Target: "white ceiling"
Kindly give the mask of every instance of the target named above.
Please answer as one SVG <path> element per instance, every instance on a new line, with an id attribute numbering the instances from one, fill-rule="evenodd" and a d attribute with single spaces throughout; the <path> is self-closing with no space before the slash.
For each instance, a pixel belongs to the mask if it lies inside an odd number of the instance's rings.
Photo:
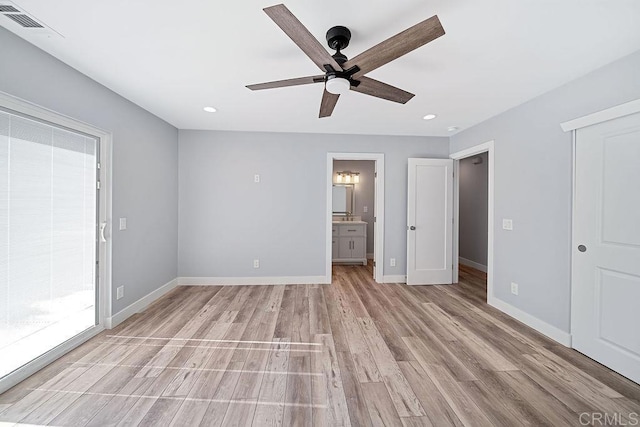
<path id="1" fill-rule="evenodd" d="M 447 34 L 368 75 L 416 94 L 405 106 L 352 92 L 341 97 L 331 118 L 317 119 L 322 90 L 321 84 L 251 92 L 243 86 L 249 84 L 319 74 L 319 70 L 261 10 L 279 0 L 216 1 L 212 0 L 121 0 L 99 1 L 73 0 L 14 0 L 15 4 L 62 35 L 50 37 L 31 35 L 6 18 L 0 18 L 0 24 L 111 89 L 181 129 L 198 129 L 438 136 L 450 135 L 446 127 L 457 126 L 462 130 L 624 56 L 640 49 L 640 1 L 634 0 L 348 0 L 301 1 L 287 0 L 285 4 L 325 47 L 325 32 L 334 25 L 346 25 L 352 32 L 351 45 L 343 52 L 350 58 L 377 43 L 437 13 Z M 432 121 L 421 120 L 427 112 L 439 115 Z M 213 114 L 201 110 L 210 104 L 219 110 Z"/>

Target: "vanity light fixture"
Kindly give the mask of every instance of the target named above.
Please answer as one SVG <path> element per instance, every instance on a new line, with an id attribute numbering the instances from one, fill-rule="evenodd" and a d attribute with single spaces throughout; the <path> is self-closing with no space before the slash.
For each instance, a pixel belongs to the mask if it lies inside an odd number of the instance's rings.
<path id="1" fill-rule="evenodd" d="M 359 176 L 359 172 L 343 171 L 341 172 L 337 172 L 336 181 L 336 183 L 359 183 L 360 181 Z"/>

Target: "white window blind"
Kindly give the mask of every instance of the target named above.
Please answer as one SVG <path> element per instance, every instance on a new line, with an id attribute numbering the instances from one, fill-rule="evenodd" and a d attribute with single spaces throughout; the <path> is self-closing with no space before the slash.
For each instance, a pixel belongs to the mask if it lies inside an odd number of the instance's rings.
<path id="1" fill-rule="evenodd" d="M 24 117 L 0 111 L 0 348 L 4 347 L 68 319 L 86 319 L 85 329 L 95 324 L 96 276 L 96 192 L 97 139 Z M 62 342 L 79 332 L 72 330 L 72 336 L 63 337 Z"/>

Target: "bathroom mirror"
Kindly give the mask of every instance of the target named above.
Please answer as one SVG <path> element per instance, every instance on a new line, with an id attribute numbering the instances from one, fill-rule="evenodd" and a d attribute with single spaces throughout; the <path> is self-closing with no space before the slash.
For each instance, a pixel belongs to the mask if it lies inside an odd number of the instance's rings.
<path id="1" fill-rule="evenodd" d="M 333 184 L 332 213 L 336 216 L 343 216 L 352 215 L 355 204 L 355 199 L 354 184 Z"/>

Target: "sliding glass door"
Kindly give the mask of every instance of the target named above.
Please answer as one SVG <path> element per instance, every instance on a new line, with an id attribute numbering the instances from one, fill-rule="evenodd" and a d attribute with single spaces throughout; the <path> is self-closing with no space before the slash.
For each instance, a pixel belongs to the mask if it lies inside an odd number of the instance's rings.
<path id="1" fill-rule="evenodd" d="M 97 280 L 98 230 L 97 223 L 98 201 L 97 176 L 99 161 L 99 141 L 94 137 L 9 111 L 0 111 L 0 379 L 98 324 L 98 297 Z"/>

